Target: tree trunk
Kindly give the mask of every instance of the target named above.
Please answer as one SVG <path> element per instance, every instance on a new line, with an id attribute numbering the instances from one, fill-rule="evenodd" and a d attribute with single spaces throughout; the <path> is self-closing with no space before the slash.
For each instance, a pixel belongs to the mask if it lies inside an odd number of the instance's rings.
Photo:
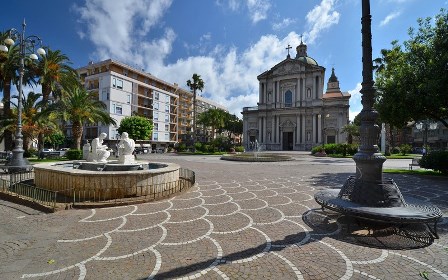
<path id="1" fill-rule="evenodd" d="M 10 100 L 11 85 L 10 82 L 6 82 L 3 89 L 3 93 L 4 99 L 3 97 L 4 109 L 4 116 L 7 120 L 12 118 L 12 114 Z M 13 146 L 13 132 L 8 130 L 7 129 L 4 133 L 4 142 L 5 150 L 8 151 L 12 150 Z"/>
<path id="2" fill-rule="evenodd" d="M 80 150 L 81 148 L 81 142 L 83 130 L 83 128 L 82 124 L 78 122 L 74 122 L 73 124 L 72 122 L 72 133 L 74 140 L 74 148 Z"/>

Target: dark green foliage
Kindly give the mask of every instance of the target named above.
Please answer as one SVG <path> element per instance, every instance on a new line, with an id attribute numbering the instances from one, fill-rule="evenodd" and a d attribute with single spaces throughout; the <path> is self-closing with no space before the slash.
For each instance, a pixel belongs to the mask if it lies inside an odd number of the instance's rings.
<path id="1" fill-rule="evenodd" d="M 82 158 L 82 150 L 74 149 L 70 149 L 66 152 L 65 156 L 70 160 L 81 160 Z"/>
<path id="2" fill-rule="evenodd" d="M 177 148 L 177 151 L 180 152 L 186 151 L 187 148 L 185 143 L 180 143 Z"/>
<path id="3" fill-rule="evenodd" d="M 153 124 L 151 120 L 147 118 L 140 116 L 129 116 L 121 120 L 118 130 L 119 133 L 127 132 L 129 134 L 129 138 L 136 140 L 146 140 L 150 139 L 153 128 Z"/>
<path id="4" fill-rule="evenodd" d="M 393 147 L 391 151 L 392 154 L 399 154 L 401 152 L 399 147 Z"/>
<path id="5" fill-rule="evenodd" d="M 236 152 L 244 152 L 244 146 L 236 146 L 234 147 L 235 151 Z"/>
<path id="6" fill-rule="evenodd" d="M 357 152 L 358 148 L 358 144 L 326 144 L 322 146 L 317 146 L 313 148 L 311 152 L 313 155 L 318 152 L 322 152 L 324 149 L 327 155 L 342 155 L 344 156 L 349 155 L 353 155 Z"/>
<path id="7" fill-rule="evenodd" d="M 446 89 L 448 85 L 448 50 L 447 46 L 448 38 L 448 11 L 443 9 L 434 18 L 418 19 L 418 28 L 409 30 L 409 39 L 401 45 L 397 41 L 393 41 L 391 49 L 381 49 L 381 57 L 374 60 L 376 71 L 376 79 L 375 83 L 378 89 L 375 107 L 380 114 L 382 120 L 395 127 L 401 128 L 410 121 L 417 121 L 427 119 L 441 121 L 447 128 L 448 108 L 448 98 L 446 98 Z"/>
<path id="8" fill-rule="evenodd" d="M 29 148 L 28 150 L 25 150 L 23 156 L 27 158 L 33 157 L 37 155 L 37 150 L 33 148 Z"/>
<path id="9" fill-rule="evenodd" d="M 441 172 L 443 174 L 448 175 L 448 151 L 433 151 L 423 156 L 419 163 L 421 167 L 428 169 L 432 169 L 435 171 Z"/>
<path id="10" fill-rule="evenodd" d="M 61 145 L 65 142 L 65 137 L 63 133 L 56 132 L 51 134 L 46 137 L 45 142 L 51 144 L 52 147 L 54 148 Z"/>
<path id="11" fill-rule="evenodd" d="M 403 154 L 403 156 L 408 154 L 412 152 L 412 146 L 408 144 L 401 144 L 400 147 L 400 152 L 402 156 Z"/>

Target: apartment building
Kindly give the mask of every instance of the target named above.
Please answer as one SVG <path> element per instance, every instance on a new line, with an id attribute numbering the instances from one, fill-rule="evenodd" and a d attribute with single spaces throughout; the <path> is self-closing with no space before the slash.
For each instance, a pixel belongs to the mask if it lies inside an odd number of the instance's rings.
<path id="1" fill-rule="evenodd" d="M 110 141 L 119 138 L 118 129 L 120 121 L 126 116 L 137 115 L 144 116 L 152 120 L 154 125 L 152 139 L 143 142 L 151 145 L 153 149 L 166 147 L 186 139 L 192 134 L 193 120 L 193 94 L 189 91 L 182 88 L 176 83 L 170 83 L 162 80 L 146 72 L 142 69 L 138 69 L 117 61 L 109 59 L 104 61 L 89 64 L 77 70 L 86 88 L 96 94 L 101 101 L 105 103 L 110 114 L 116 121 L 117 125 L 105 125 L 100 123 L 85 127 L 84 139 L 89 140 L 95 138 L 99 133 L 106 132 Z M 205 106 L 214 107 L 221 106 L 207 99 L 200 97 L 197 102 Z"/>

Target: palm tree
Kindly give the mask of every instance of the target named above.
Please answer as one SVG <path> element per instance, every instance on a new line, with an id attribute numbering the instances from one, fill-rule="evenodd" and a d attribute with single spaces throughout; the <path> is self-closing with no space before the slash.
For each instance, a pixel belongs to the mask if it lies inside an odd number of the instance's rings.
<path id="1" fill-rule="evenodd" d="M 39 76 L 39 82 L 42 86 L 42 108 L 45 109 L 49 104 L 49 99 L 51 92 L 56 97 L 57 88 L 60 84 L 64 76 L 70 75 L 74 73 L 74 69 L 70 65 L 71 63 L 68 57 L 59 50 L 54 51 L 47 47 L 46 49 L 46 54 L 39 62 L 35 70 L 37 76 Z M 39 148 L 43 148 L 44 140 L 43 142 L 45 134 L 41 133 L 39 135 Z"/>
<path id="2" fill-rule="evenodd" d="M 71 129 L 74 140 L 74 148 L 79 149 L 80 150 L 84 124 L 91 123 L 101 122 L 104 124 L 116 124 L 115 120 L 111 118 L 106 109 L 106 105 L 102 102 L 92 93 L 88 91 L 79 83 L 74 83 L 70 74 L 67 79 L 63 79 L 67 81 L 62 83 L 63 88 L 61 92 L 62 96 L 54 103 L 49 105 L 41 114 L 47 114 L 48 112 L 52 112 L 58 115 L 62 120 L 71 122 Z"/>
<path id="3" fill-rule="evenodd" d="M 204 82 L 201 78 L 201 76 L 195 73 L 194 73 L 192 77 L 192 80 L 188 80 L 187 82 L 187 86 L 193 91 L 193 151 L 195 151 L 196 131 L 196 91 L 199 90 L 202 92 L 205 83 Z"/>
<path id="4" fill-rule="evenodd" d="M 17 82 L 17 71 L 19 67 L 19 50 L 17 46 L 13 46 L 8 48 L 8 52 L 0 51 L 0 88 L 3 92 L 3 103 L 4 107 L 3 118 L 3 123 L 11 121 L 12 117 L 11 105 L 10 101 L 11 97 L 11 84 Z M 0 139 L 4 139 L 5 147 L 6 150 L 12 150 L 12 139 L 13 131 L 7 129 L 3 129 Z M 8 31 L 0 34 L 0 39 L 2 43 L 9 35 Z"/>

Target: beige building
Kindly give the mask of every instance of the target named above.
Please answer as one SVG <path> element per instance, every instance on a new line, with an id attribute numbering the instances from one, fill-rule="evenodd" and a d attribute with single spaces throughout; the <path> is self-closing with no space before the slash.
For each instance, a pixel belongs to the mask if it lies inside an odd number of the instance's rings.
<path id="1" fill-rule="evenodd" d="M 153 121 L 154 127 L 151 140 L 147 141 L 153 149 L 166 147 L 190 138 L 186 135 L 192 135 L 193 121 L 193 95 L 190 91 L 183 89 L 176 83 L 172 84 L 162 80 L 144 71 L 110 59 L 101 62 L 91 63 L 77 70 L 86 88 L 96 93 L 101 101 L 105 103 L 110 114 L 117 122 L 117 126 L 98 124 L 86 127 L 84 138 L 89 140 L 94 138 L 101 132 L 107 133 L 109 139 L 118 139 L 119 135 L 117 130 L 120 122 L 124 117 L 136 114 L 147 117 Z M 205 98 L 199 97 L 197 102 L 199 109 L 204 103 L 208 107 L 223 107 Z M 70 130 L 66 130 L 69 136 Z"/>
<path id="2" fill-rule="evenodd" d="M 338 81 L 333 69 L 332 74 L 327 84 L 327 92 L 323 93 L 325 73 L 325 68 L 321 66 L 312 58 L 307 55 L 307 46 L 302 42 L 296 49 L 297 55 L 293 58 L 289 55 L 281 62 L 258 76 L 259 84 L 259 98 L 258 107 L 243 107 L 243 115 L 244 133 L 243 142 L 247 150 L 254 142 L 264 145 L 267 150 L 309 150 L 314 146 L 329 143 L 346 143 L 346 134 L 341 132 L 343 126 L 347 124 L 349 119 L 349 104 L 350 94 L 341 92 Z"/>

